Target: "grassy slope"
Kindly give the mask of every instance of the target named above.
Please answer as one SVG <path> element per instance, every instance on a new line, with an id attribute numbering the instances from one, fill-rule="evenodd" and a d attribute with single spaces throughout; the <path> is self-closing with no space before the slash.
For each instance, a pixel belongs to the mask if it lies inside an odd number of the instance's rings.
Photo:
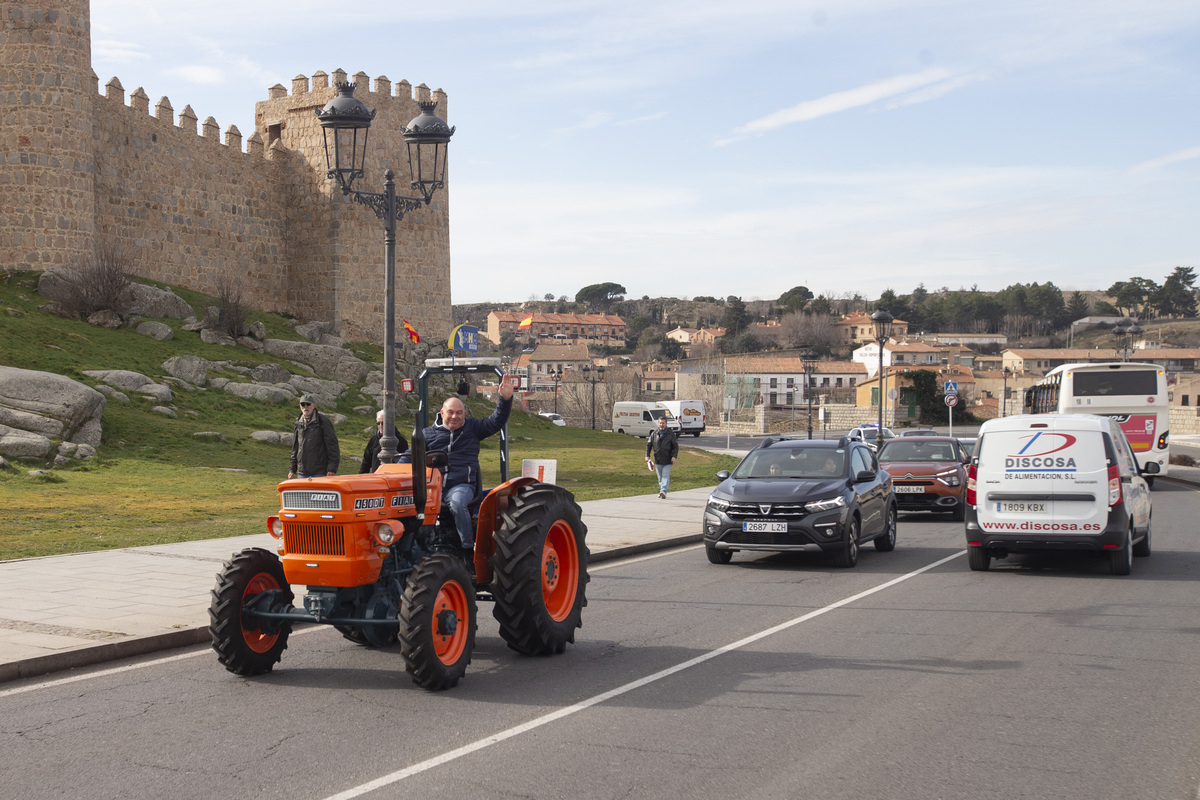
<path id="1" fill-rule="evenodd" d="M 293 404 L 271 405 L 236 398 L 216 390 L 189 392 L 177 390 L 172 403 L 178 415 L 175 420 L 150 411 L 154 403 L 131 394 L 129 405 L 110 398 L 103 414 L 103 440 L 97 459 L 54 472 L 49 480 L 29 476 L 26 463 L 14 472 L 0 472 L 0 560 L 43 555 L 242 535 L 263 530 L 265 517 L 279 507 L 274 485 L 286 476 L 289 450 L 249 439 L 254 430 L 289 430 L 297 411 Z M 278 360 L 249 350 L 201 344 L 198 334 L 181 331 L 179 320 L 161 320 L 176 330 L 175 339 L 162 343 L 128 329 L 108 330 L 60 318 L 37 310 L 46 301 L 34 292 L 36 273 L 0 273 L 0 364 L 63 374 L 92 386 L 83 369 L 129 369 L 158 379 L 162 363 L 172 356 L 191 353 L 213 361 L 232 360 L 249 366 Z M 645 441 L 597 431 L 558 427 L 536 416 L 516 411 L 510 421 L 511 457 L 518 470 L 523 458 L 557 458 L 558 482 L 582 500 L 654 493 L 657 485 L 641 459 Z M 374 414 L 356 414 L 352 408 L 369 403 L 353 387 L 334 410 L 351 418 L 337 429 L 343 453 L 343 473 L 356 471 Z M 714 472 L 737 463 L 735 459 L 686 448 L 673 475 L 671 487 L 680 489 L 714 485 Z M 499 481 L 499 448 L 495 438 L 485 441 L 481 458 L 488 486 Z M 298 338 L 283 316 L 251 313 L 251 320 L 262 319 L 271 338 Z M 382 361 L 380 347 L 355 343 L 351 348 L 367 361 Z M 174 289 L 200 312 L 214 300 L 191 291 Z M 224 443 L 199 440 L 192 433 L 217 430 L 227 438 Z M 491 413 L 491 404 L 473 400 L 469 403 L 476 416 Z M 401 428 L 412 427 L 411 415 L 401 420 Z"/>

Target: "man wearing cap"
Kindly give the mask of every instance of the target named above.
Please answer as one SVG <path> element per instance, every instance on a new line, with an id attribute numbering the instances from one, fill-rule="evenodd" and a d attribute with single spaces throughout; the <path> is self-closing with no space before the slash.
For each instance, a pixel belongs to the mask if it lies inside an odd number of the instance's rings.
<path id="1" fill-rule="evenodd" d="M 300 399 L 301 413 L 295 423 L 293 444 L 288 478 L 310 478 L 336 474 L 340 460 L 340 450 L 336 434 L 331 421 L 317 410 L 314 395 L 305 393 Z"/>

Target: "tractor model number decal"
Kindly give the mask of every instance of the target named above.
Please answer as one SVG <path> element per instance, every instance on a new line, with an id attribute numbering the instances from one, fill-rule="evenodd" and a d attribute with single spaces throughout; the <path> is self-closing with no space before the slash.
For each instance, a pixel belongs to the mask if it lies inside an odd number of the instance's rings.
<path id="1" fill-rule="evenodd" d="M 382 497 L 372 497 L 370 498 L 360 498 L 355 500 L 354 510 L 374 509 L 385 507 L 385 499 Z"/>
<path id="2" fill-rule="evenodd" d="M 414 500 L 412 495 L 397 495 L 392 497 L 391 507 L 410 506 L 414 505 Z"/>

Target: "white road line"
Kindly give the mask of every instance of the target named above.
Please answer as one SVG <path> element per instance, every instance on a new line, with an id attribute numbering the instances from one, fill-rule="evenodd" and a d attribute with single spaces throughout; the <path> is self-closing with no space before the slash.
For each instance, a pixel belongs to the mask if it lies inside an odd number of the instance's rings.
<path id="1" fill-rule="evenodd" d="M 44 681 L 24 686 L 0 691 L 0 699 L 44 688 L 52 688 L 85 680 L 109 676 L 126 672 L 180 661 L 204 655 L 212 655 L 211 649 L 207 648 L 198 651 L 146 661 L 121 667 L 111 668 L 64 678 L 54 678 Z M 312 628 L 291 631 L 289 639 L 327 629 L 324 625 Z"/>
<path id="2" fill-rule="evenodd" d="M 663 679 L 726 653 L 740 649 L 768 637 L 889 588 L 964 555 L 967 551 L 963 550 L 921 568 L 854 595 L 714 650 L 632 682 L 476 741 L 472 743 L 328 797 L 326 800 L 348 800 L 390 785 L 498 743 L 502 742 Z"/>

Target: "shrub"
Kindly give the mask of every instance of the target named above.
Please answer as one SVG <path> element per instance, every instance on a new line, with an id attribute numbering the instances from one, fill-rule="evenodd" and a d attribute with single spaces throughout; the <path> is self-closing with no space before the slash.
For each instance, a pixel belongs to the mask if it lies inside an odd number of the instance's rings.
<path id="1" fill-rule="evenodd" d="M 83 263 L 64 271 L 59 305 L 69 314 L 85 319 L 97 311 L 110 310 L 123 316 L 131 306 L 130 282 L 123 271 L 128 262 L 118 246 L 103 242 L 98 244 L 94 253 L 86 258 Z"/>

